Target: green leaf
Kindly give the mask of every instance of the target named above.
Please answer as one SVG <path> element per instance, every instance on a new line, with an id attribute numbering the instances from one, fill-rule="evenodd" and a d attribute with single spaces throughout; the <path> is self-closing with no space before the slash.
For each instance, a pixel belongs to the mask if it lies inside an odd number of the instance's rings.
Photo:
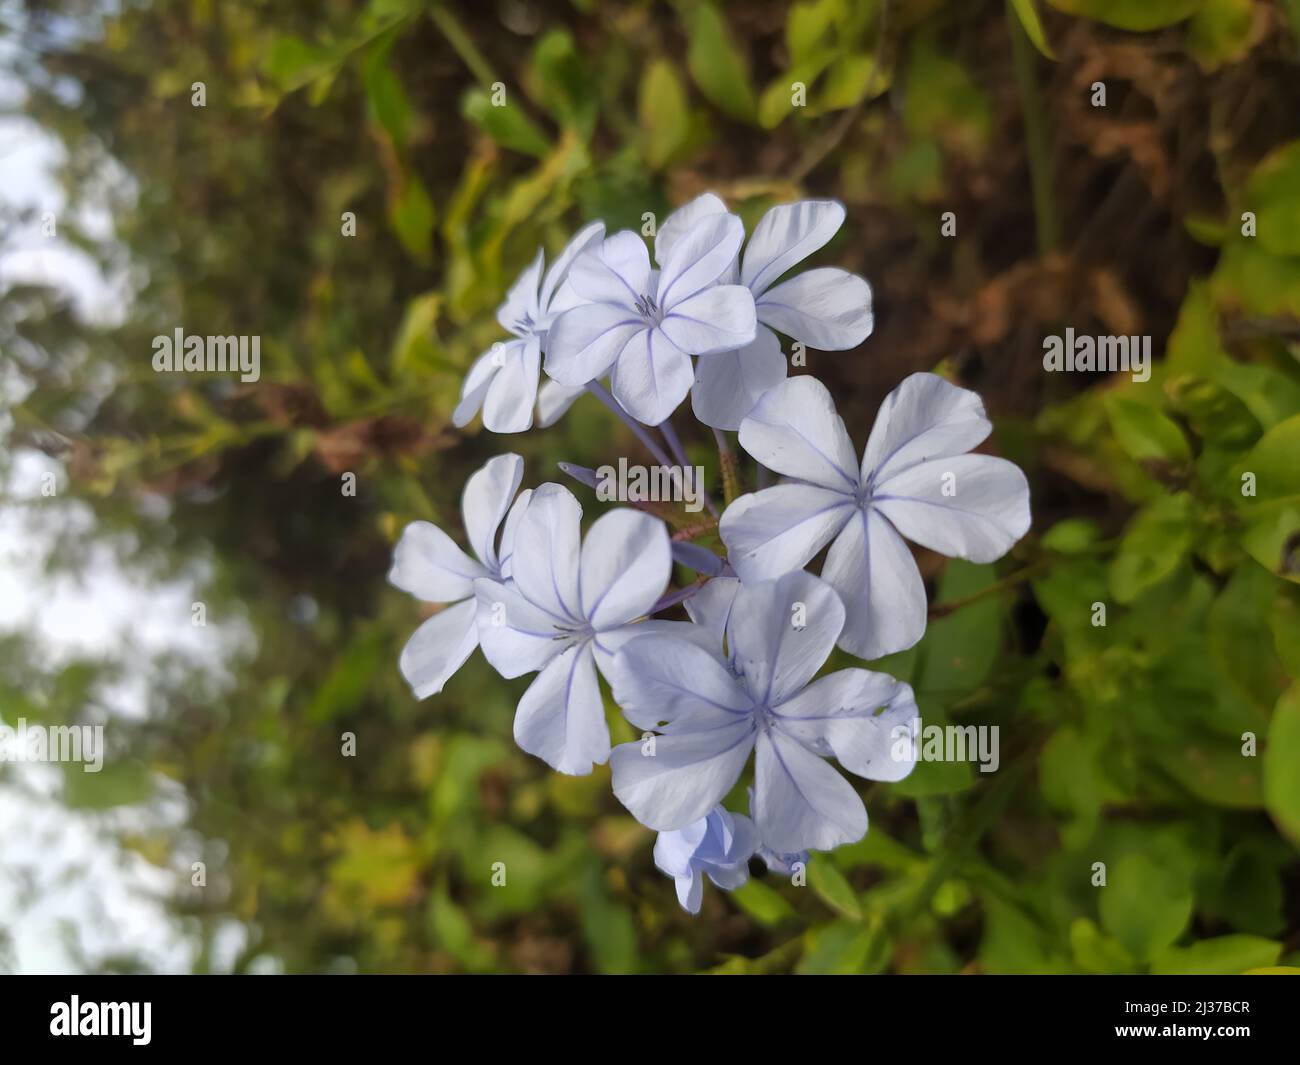
<path id="1" fill-rule="evenodd" d="M 1095 974 L 1110 975 L 1132 972 L 1135 968 L 1133 960 L 1116 940 L 1106 935 L 1088 918 L 1081 917 L 1075 919 L 1070 926 L 1069 937 L 1074 960 L 1082 969 Z"/>
<path id="2" fill-rule="evenodd" d="M 934 137 L 950 150 L 972 157 L 980 154 L 988 142 L 992 129 L 992 107 L 987 96 L 976 84 L 962 65 L 938 51 L 932 41 L 925 37 L 917 37 L 911 46 L 906 71 L 906 92 L 904 108 L 904 122 L 909 133 L 915 138 Z"/>
<path id="3" fill-rule="evenodd" d="M 1289 257 L 1300 256 L 1300 139 L 1277 148 L 1262 160 L 1251 175 L 1246 187 L 1245 206 L 1256 213 L 1257 235 L 1254 239 L 1264 249 L 1276 256 Z"/>
<path id="4" fill-rule="evenodd" d="M 388 58 L 392 42 L 391 37 L 371 49 L 363 68 L 363 80 L 371 117 L 387 134 L 398 151 L 404 150 L 408 142 L 412 120 L 412 107 L 400 81 L 389 65 Z"/>
<path id="5" fill-rule="evenodd" d="M 1265 805 L 1275 823 L 1294 842 L 1300 847 L 1300 684 L 1293 684 L 1277 703 L 1269 729 L 1263 762 Z"/>
<path id="6" fill-rule="evenodd" d="M 1130 852 L 1110 866 L 1105 887 L 1100 889 L 1099 910 L 1103 926 L 1131 956 L 1140 961 L 1147 961 L 1173 943 L 1188 924 L 1193 911 L 1193 893 L 1187 873 L 1176 863 L 1158 861 L 1144 854 Z"/>
<path id="7" fill-rule="evenodd" d="M 1190 448 L 1182 431 L 1176 423 L 1155 406 L 1128 398 L 1118 393 L 1107 394 L 1105 405 L 1112 428 L 1121 446 L 1130 457 L 1143 464 L 1168 464 L 1182 467 L 1191 461 Z"/>
<path id="8" fill-rule="evenodd" d="M 832 29 L 841 5 L 839 0 L 812 0 L 812 2 L 795 3 L 790 7 L 786 23 L 786 43 L 793 65 L 799 65 L 816 55 L 825 52 L 824 42 Z"/>
<path id="9" fill-rule="evenodd" d="M 1300 680 L 1300 592 L 1288 586 L 1281 586 L 1269 616 L 1275 651 L 1292 680 Z"/>
<path id="10" fill-rule="evenodd" d="M 837 922 L 818 929 L 811 930 L 805 935 L 806 950 L 795 971 L 801 974 L 848 974 L 880 971 L 888 958 L 889 941 L 876 930 L 851 922 Z"/>
<path id="11" fill-rule="evenodd" d="M 849 108 L 866 99 L 872 99 L 882 94 L 889 88 L 892 78 L 889 70 L 879 66 L 875 52 L 846 55 L 835 61 L 830 67 L 819 91 L 815 109 L 809 109 L 812 113 L 817 114 Z"/>
<path id="12" fill-rule="evenodd" d="M 859 921 L 863 915 L 854 890 L 842 873 L 823 855 L 809 861 L 808 869 L 808 883 L 816 895 L 830 907 L 844 917 L 854 921 Z"/>
<path id="13" fill-rule="evenodd" d="M 566 28 L 555 28 L 544 33 L 532 52 L 530 74 L 530 93 L 560 124 L 576 130 L 585 138 L 591 135 L 598 117 L 599 99 L 593 87 L 589 73 L 578 52 L 572 36 Z"/>
<path id="14" fill-rule="evenodd" d="M 477 87 L 469 90 L 462 99 L 461 111 L 464 117 L 475 124 L 497 143 L 506 148 L 539 158 L 546 156 L 551 150 L 551 141 L 521 109 L 508 99 L 499 106 L 494 106 L 490 94 Z"/>
<path id="15" fill-rule="evenodd" d="M 1168 496 L 1160 496 L 1142 508 L 1130 522 L 1109 571 L 1109 584 L 1112 595 L 1122 604 L 1132 603 L 1144 593 L 1168 578 L 1182 565 L 1192 545 L 1192 507 L 1190 498 L 1185 492 Z"/>
<path id="16" fill-rule="evenodd" d="M 730 893 L 730 897 L 738 907 L 764 927 L 772 927 L 794 916 L 795 910 L 784 897 L 767 884 L 759 880 L 752 878 L 744 884 Z"/>
<path id="17" fill-rule="evenodd" d="M 1300 413 L 1274 426 L 1260 440 L 1234 471 L 1239 480 L 1249 474 L 1254 476 L 1256 495 L 1232 494 L 1248 527 L 1242 537 L 1243 546 L 1262 565 L 1279 576 L 1300 584 L 1300 460 Z"/>
<path id="18" fill-rule="evenodd" d="M 433 205 L 423 184 L 413 173 L 408 172 L 399 191 L 390 198 L 388 216 L 390 224 L 405 249 L 417 262 L 428 263 L 432 257 L 431 239 L 435 223 L 435 217 Z"/>
<path id="19" fill-rule="evenodd" d="M 1172 25 L 1186 19 L 1200 7 L 1204 0 L 1047 0 L 1052 6 L 1063 12 L 1097 20 L 1120 29 L 1139 31 L 1148 31 Z"/>
<path id="20" fill-rule="evenodd" d="M 1188 26 L 1187 49 L 1205 71 L 1211 72 L 1226 64 L 1240 60 L 1250 49 L 1255 0 L 1204 0 L 1203 6 L 1196 12 Z"/>
<path id="21" fill-rule="evenodd" d="M 674 64 L 665 59 L 657 59 L 647 67 L 640 83 L 638 99 L 638 112 L 642 136 L 642 152 L 648 164 L 655 169 L 662 169 L 685 144 L 690 132 L 690 118 L 685 91 Z"/>
<path id="22" fill-rule="evenodd" d="M 1027 36 L 1041 54 L 1054 61 L 1056 57 L 1047 41 L 1040 17 L 1034 0 L 1011 0 L 1011 4 Z"/>
<path id="23" fill-rule="evenodd" d="M 63 803 L 70 809 L 100 810 L 118 806 L 138 804 L 147 801 L 153 792 L 153 781 L 150 772 L 143 764 L 133 761 L 113 761 L 106 758 L 98 772 L 86 772 L 87 763 L 65 762 L 61 764 L 64 771 Z"/>
<path id="24" fill-rule="evenodd" d="M 1220 669 L 1255 706 L 1266 709 L 1273 706 L 1287 679 L 1275 652 L 1267 617 L 1278 585 L 1261 567 L 1247 565 L 1238 569 L 1215 600 L 1208 617 L 1208 633 L 1211 655 Z"/>
<path id="25" fill-rule="evenodd" d="M 705 2 L 691 8 L 685 16 L 689 46 L 687 61 L 688 70 L 704 97 L 729 116 L 742 122 L 752 122 L 756 119 L 757 103 L 747 61 L 739 50 L 723 17 L 714 4 Z"/>
<path id="26" fill-rule="evenodd" d="M 1248 935 L 1227 935 L 1195 942 L 1184 948 L 1170 948 L 1152 960 L 1150 972 L 1155 975 L 1205 975 L 1238 974 L 1253 969 L 1275 965 L 1281 955 L 1283 945 L 1270 940 Z"/>

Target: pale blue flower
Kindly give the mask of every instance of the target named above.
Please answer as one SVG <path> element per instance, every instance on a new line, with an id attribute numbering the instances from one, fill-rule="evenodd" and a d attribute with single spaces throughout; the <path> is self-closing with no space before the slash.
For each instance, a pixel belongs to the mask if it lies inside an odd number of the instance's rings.
<path id="1" fill-rule="evenodd" d="M 796 866 L 799 870 L 806 871 L 810 856 L 808 851 L 804 850 L 789 852 L 777 852 L 762 844 L 755 850 L 755 856 L 764 862 L 770 872 L 789 877 L 796 873 Z M 747 791 L 751 813 L 754 807 L 754 790 L 751 786 Z"/>
<path id="2" fill-rule="evenodd" d="M 1029 489 L 1023 472 L 1006 459 L 967 453 L 992 432 L 979 397 L 932 374 L 912 374 L 884 400 L 859 465 L 847 431 L 827 388 L 810 376 L 793 377 L 767 392 L 741 424 L 739 443 L 761 463 L 789 480 L 737 499 L 724 512 L 719 529 L 730 563 L 743 581 L 764 581 L 801 568 L 831 542 L 821 575 L 838 591 L 848 614 L 838 645 L 861 658 L 872 659 L 913 646 L 924 633 L 928 603 L 921 575 L 903 537 L 946 555 L 986 564 L 1004 555 L 1030 527 Z"/>
<path id="3" fill-rule="evenodd" d="M 462 497 L 462 513 L 473 556 L 467 555 L 446 533 L 426 520 L 409 524 L 396 544 L 388 581 L 425 602 L 453 604 L 433 615 L 418 628 L 401 653 L 399 668 L 419 699 L 438 693 L 478 645 L 474 581 L 501 582 L 510 577 L 515 529 L 532 493 L 528 489 L 516 496 L 524 470 L 521 456 L 507 453 L 491 459 L 468 479 Z M 498 547 L 496 536 L 505 519 Z"/>
<path id="4" fill-rule="evenodd" d="M 612 391 L 621 406 L 638 421 L 655 426 L 665 420 L 687 395 L 695 378 L 691 358 L 747 345 L 755 335 L 755 307 L 749 288 L 720 281 L 731 267 L 744 236 L 741 220 L 733 214 L 710 214 L 679 235 L 655 272 L 644 241 L 632 231 L 617 232 L 598 248 L 579 257 L 570 271 L 570 282 L 577 295 L 587 301 L 556 317 L 547 339 L 545 372 L 561 384 L 575 388 L 610 374 Z"/>
<path id="5" fill-rule="evenodd" d="M 873 325 L 871 288 L 865 279 L 841 269 L 829 267 L 810 270 L 781 281 L 790 270 L 826 244 L 840 228 L 846 215 L 842 204 L 828 200 L 807 200 L 772 207 L 758 222 L 740 260 L 723 279 L 749 287 L 756 305 L 757 330 L 750 344 L 700 358 L 692 391 L 692 410 L 702 422 L 717 429 L 734 430 L 764 392 L 786 378 L 787 364 L 776 332 L 782 333 L 812 349 L 845 350 L 860 345 L 870 333 Z M 707 192 L 670 215 L 661 228 L 655 251 L 661 260 L 682 233 L 713 215 L 726 212 L 726 205 L 716 196 Z"/>
<path id="6" fill-rule="evenodd" d="M 672 566 L 669 536 L 662 521 L 641 512 L 621 508 L 599 517 L 580 544 L 581 505 L 565 487 L 550 482 L 535 489 L 515 531 L 511 582 L 476 581 L 478 634 L 487 660 L 506 678 L 540 671 L 518 704 L 513 731 L 519 746 L 565 774 L 585 774 L 608 758 L 610 742 L 596 671 L 605 671 L 621 644 L 637 633 L 654 631 L 657 625 L 686 628 L 684 624 L 646 622 L 630 624 L 649 612 L 667 586 Z"/>
<path id="7" fill-rule="evenodd" d="M 580 301 L 568 283 L 568 274 L 576 258 L 603 240 L 605 224 L 598 222 L 584 227 L 565 247 L 543 276 L 544 251 L 540 249 L 532 263 L 522 272 L 496 313 L 499 323 L 514 339 L 495 344 L 478 358 L 468 371 L 452 421 L 459 428 L 469 423 L 482 407 L 484 427 L 495 433 L 520 433 L 532 426 L 536 407 L 540 427 L 552 425 L 581 393 L 582 389 L 567 389 L 554 384 L 539 391 L 541 356 L 546 344 L 547 333 L 556 316 Z"/>
<path id="8" fill-rule="evenodd" d="M 756 750 L 753 815 L 763 845 L 778 853 L 827 849 L 862 838 L 868 819 L 858 792 L 824 759 L 832 757 L 852 773 L 874 780 L 899 780 L 912 770 L 912 760 L 896 760 L 895 728 L 913 732 L 916 706 L 911 687 L 888 676 L 851 668 L 812 680 L 832 650 L 845 620 L 844 609 L 830 585 L 800 570 L 773 581 L 739 587 L 726 621 L 725 640 L 731 666 L 700 644 L 669 634 L 653 634 L 629 640 L 606 673 L 618 703 L 633 726 L 661 733 L 653 740 L 619 745 L 610 756 L 615 794 L 640 822 L 661 832 L 681 829 L 707 814 L 733 787 Z"/>
<path id="9" fill-rule="evenodd" d="M 675 880 L 678 899 L 683 908 L 694 915 L 701 907 L 705 875 L 723 890 L 733 890 L 749 880 L 748 862 L 758 846 L 758 836 L 752 821 L 744 815 L 731 813 L 719 805 L 702 818 L 681 829 L 659 833 L 654 849 L 655 863 L 660 870 Z"/>

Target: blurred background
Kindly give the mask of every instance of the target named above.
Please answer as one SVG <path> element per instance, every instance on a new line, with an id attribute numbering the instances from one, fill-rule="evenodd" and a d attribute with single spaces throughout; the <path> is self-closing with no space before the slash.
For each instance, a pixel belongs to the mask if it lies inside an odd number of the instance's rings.
<path id="1" fill-rule="evenodd" d="M 0 0 L 0 724 L 104 724 L 106 766 L 0 764 L 0 970 L 30 971 L 363 972 L 1230 972 L 1300 968 L 1300 1 L 1257 0 L 807 0 L 797 3 L 354 0 Z M 996 430 L 990 446 L 1029 472 L 1035 528 L 995 567 L 966 566 L 921 553 L 934 619 L 919 647 L 881 665 L 915 685 L 924 721 L 1000 727 L 1000 770 L 927 762 L 901 785 L 861 786 L 872 822 L 864 842 L 813 858 L 805 888 L 765 872 L 731 895 L 709 887 L 698 918 L 683 913 L 651 858 L 652 837 L 612 797 L 607 771 L 564 778 L 514 747 L 510 720 L 527 680 L 501 681 L 476 654 L 439 696 L 417 703 L 396 671 L 399 651 L 428 609 L 385 583 L 393 543 L 407 521 L 430 519 L 460 537 L 459 494 L 467 474 L 504 449 L 526 456 L 526 484 L 556 478 L 559 459 L 592 466 L 641 453 L 635 439 L 588 397 L 552 430 L 505 438 L 449 424 L 465 368 L 500 335 L 493 310 L 540 244 L 552 253 L 586 220 L 634 228 L 711 189 L 753 225 L 769 205 L 807 196 L 843 200 L 849 220 L 814 261 L 860 272 L 875 288 L 876 331 L 858 351 L 810 354 L 806 370 L 830 385 L 859 448 L 881 399 L 910 371 L 936 371 L 983 394 Z M 261 380 L 152 371 L 153 336 L 186 333 L 260 335 Z M 1153 376 L 1043 372 L 1043 340 L 1070 327 L 1080 334 L 1152 336 Z M 717 486 L 713 441 L 680 411 L 677 426 Z M 632 737 L 610 706 L 615 740 Z"/>

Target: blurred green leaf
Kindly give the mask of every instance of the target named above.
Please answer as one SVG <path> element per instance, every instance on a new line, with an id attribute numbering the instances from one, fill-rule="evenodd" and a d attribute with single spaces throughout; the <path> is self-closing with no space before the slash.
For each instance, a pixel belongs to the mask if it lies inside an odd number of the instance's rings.
<path id="1" fill-rule="evenodd" d="M 1269 730 L 1263 761 L 1265 801 L 1270 814 L 1281 830 L 1300 847 L 1300 772 L 1296 772 L 1300 764 L 1300 684 L 1293 684 L 1278 701 Z"/>
<path id="2" fill-rule="evenodd" d="M 511 150 L 541 158 L 550 152 L 552 145 L 549 139 L 508 95 L 500 105 L 494 105 L 492 95 L 479 87 L 469 89 L 462 100 L 462 114 L 481 129 L 498 144 Z"/>
<path id="3" fill-rule="evenodd" d="M 1191 917 L 1193 905 L 1192 889 L 1183 870 L 1172 864 L 1159 862 L 1143 854 L 1127 854 L 1109 868 L 1106 885 L 1100 889 L 1099 909 L 1103 926 L 1131 956 L 1140 961 L 1147 961 L 1173 943 L 1183 931 Z"/>
<path id="4" fill-rule="evenodd" d="M 1041 54 L 1050 60 L 1056 58 L 1047 40 L 1037 8 L 1034 0 L 1011 0 L 1011 6 L 1030 40 Z"/>
<path id="5" fill-rule="evenodd" d="M 756 97 L 747 61 L 737 46 L 722 15 L 712 2 L 701 2 L 689 7 L 684 15 L 688 42 L 687 65 L 693 80 L 707 99 L 730 117 L 743 122 L 753 122 L 756 117 Z"/>
<path id="6" fill-rule="evenodd" d="M 642 148 L 645 159 L 652 168 L 661 169 L 685 144 L 690 132 L 690 117 L 684 88 L 675 67 L 670 61 L 661 58 L 649 63 L 641 80 L 638 97 L 638 112 L 642 136 Z"/>
<path id="7" fill-rule="evenodd" d="M 808 869 L 808 882 L 814 893 L 830 907 L 844 917 L 856 921 L 861 919 L 862 912 L 855 893 L 846 878 L 823 856 L 809 862 Z"/>
<path id="8" fill-rule="evenodd" d="M 1270 966 L 1276 963 L 1282 952 L 1282 944 L 1249 935 L 1227 935 L 1199 941 L 1182 948 L 1170 948 L 1153 959 L 1150 972 L 1156 975 L 1202 975 L 1237 974 L 1252 969 Z"/>

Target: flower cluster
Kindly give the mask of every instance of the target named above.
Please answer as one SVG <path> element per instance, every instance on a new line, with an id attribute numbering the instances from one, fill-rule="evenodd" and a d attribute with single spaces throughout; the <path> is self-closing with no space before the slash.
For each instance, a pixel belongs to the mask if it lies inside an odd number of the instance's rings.
<path id="1" fill-rule="evenodd" d="M 886 398 L 860 458 L 828 390 L 812 376 L 788 377 L 780 335 L 807 349 L 842 350 L 858 346 L 872 329 L 871 292 L 866 280 L 835 267 L 790 272 L 829 241 L 845 220 L 844 207 L 832 201 L 803 201 L 769 209 L 745 244 L 744 225 L 718 197 L 706 193 L 665 219 L 650 251 L 639 235 L 591 224 L 574 237 L 547 270 L 542 251 L 510 290 L 497 319 L 513 338 L 485 352 L 470 369 L 454 419 L 462 427 L 480 411 L 490 431 L 515 432 L 555 422 L 585 390 L 609 405 L 664 464 L 686 461 L 669 418 L 689 394 L 693 412 L 727 449 L 726 431 L 738 431 L 739 446 L 782 481 L 731 500 L 715 522 L 670 533 L 662 519 L 641 509 L 609 510 L 581 532 L 582 506 L 568 488 L 552 482 L 521 492 L 524 460 L 514 453 L 491 458 L 466 484 L 461 509 L 473 558 L 427 521 L 408 525 L 396 547 L 389 581 L 426 602 L 448 604 L 418 629 L 400 656 L 401 671 L 419 698 L 439 692 L 477 646 L 502 677 L 536 674 L 518 703 L 513 730 L 518 745 L 562 773 L 583 774 L 608 761 L 615 795 L 640 822 L 659 833 L 653 856 L 691 913 L 700 908 L 704 875 L 727 890 L 745 882 L 751 857 L 786 872 L 819 851 L 861 839 L 868 815 L 855 787 L 830 763 L 868 780 L 897 781 L 911 771 L 918 709 L 910 686 L 885 674 L 853 667 L 819 675 L 835 647 L 868 661 L 910 647 L 924 635 L 926 590 L 906 539 L 951 557 L 989 563 L 1005 554 L 1030 526 L 1028 487 L 1022 471 L 1003 459 L 970 452 L 992 432 L 979 397 L 932 374 L 913 374 Z M 641 740 L 612 747 L 599 676 Z M 753 755 L 748 817 L 722 805 L 746 774 Z M 670 590 L 674 562 L 699 574 L 686 588 Z M 805 569 L 829 545 L 818 577 Z M 660 617 L 683 606 L 689 621 Z M 560 466 L 586 483 L 581 467 Z"/>

